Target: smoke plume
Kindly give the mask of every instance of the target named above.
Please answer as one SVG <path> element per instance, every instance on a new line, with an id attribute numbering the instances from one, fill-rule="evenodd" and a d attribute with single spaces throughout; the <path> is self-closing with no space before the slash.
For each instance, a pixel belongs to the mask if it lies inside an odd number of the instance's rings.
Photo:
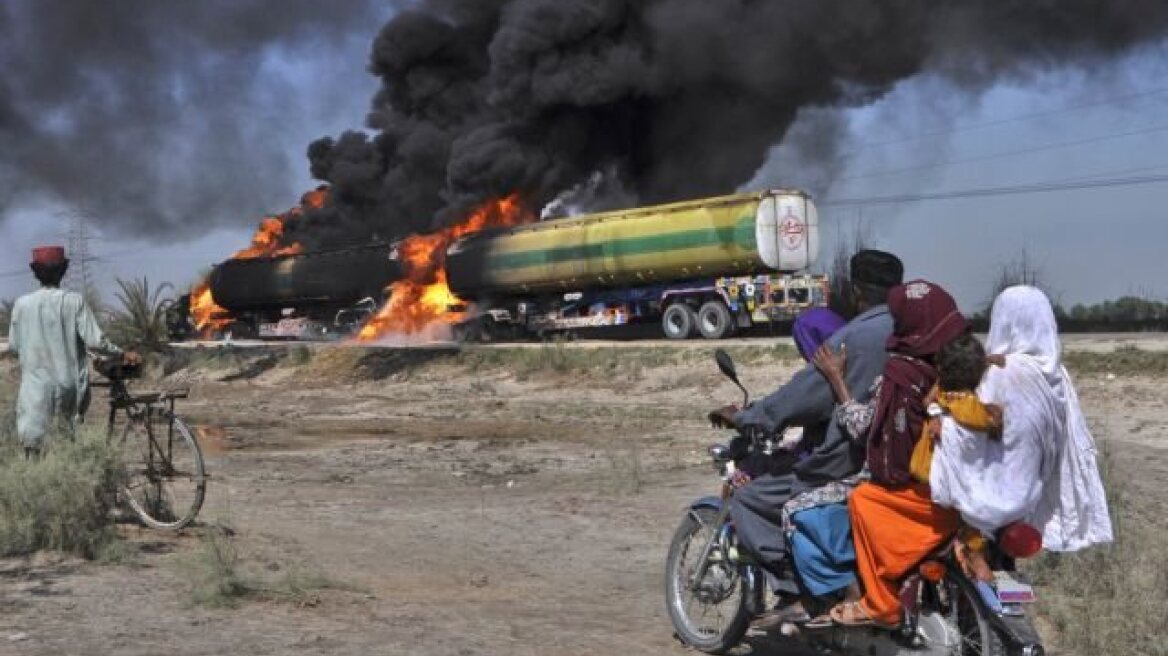
<path id="1" fill-rule="evenodd" d="M 920 0 L 811 2 L 790 0 L 422 0 L 388 21 L 374 42 L 369 69 L 382 80 L 364 131 L 313 142 L 309 149 L 313 175 L 334 185 L 334 207 L 309 215 L 291 231 L 301 240 L 332 242 L 394 237 L 443 225 L 485 199 L 517 191 L 537 208 L 598 172 L 616 171 L 622 188 L 644 203 L 730 192 L 752 176 L 801 110 L 862 105 L 883 95 L 898 81 L 925 72 L 939 75 L 971 94 L 1004 77 L 1026 75 L 1049 66 L 1087 65 L 1167 34 L 1168 4 L 1158 0 Z M 824 134 L 799 137 L 833 157 L 839 126 L 824 120 Z"/>
<path id="2" fill-rule="evenodd" d="M 296 195 L 294 172 L 304 165 L 288 155 L 288 135 L 311 111 L 334 101 L 337 90 L 329 79 L 318 80 L 315 89 L 296 89 L 283 64 L 308 57 L 327 66 L 344 41 L 358 34 L 367 42 L 369 22 L 390 12 L 372 7 L 372 0 L 321 2 L 314 0 L 201 0 L 194 2 L 59 0 L 5 0 L 0 6 L 0 217 L 15 205 L 56 204 L 91 214 L 99 226 L 110 231 L 159 238 L 202 232 L 216 225 L 254 223 L 264 212 L 286 208 Z"/>

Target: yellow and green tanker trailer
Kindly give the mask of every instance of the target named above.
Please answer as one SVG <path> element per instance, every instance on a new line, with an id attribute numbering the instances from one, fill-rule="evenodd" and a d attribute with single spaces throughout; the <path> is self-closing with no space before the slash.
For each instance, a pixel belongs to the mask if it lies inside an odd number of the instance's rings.
<path id="1" fill-rule="evenodd" d="M 447 254 L 447 273 L 452 292 L 480 307 L 479 325 L 487 334 L 508 326 L 528 331 L 547 332 L 659 320 L 667 337 L 681 339 L 697 334 L 718 339 L 755 324 L 790 320 L 803 309 L 827 304 L 827 277 L 806 273 L 818 256 L 818 213 L 808 194 L 797 190 L 770 190 L 550 220 L 524 226 L 472 235 L 452 245 Z"/>

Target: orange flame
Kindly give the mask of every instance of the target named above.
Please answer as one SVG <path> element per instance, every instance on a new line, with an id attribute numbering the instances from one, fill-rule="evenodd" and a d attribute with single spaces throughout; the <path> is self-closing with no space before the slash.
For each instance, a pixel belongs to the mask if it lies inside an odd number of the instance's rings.
<path id="1" fill-rule="evenodd" d="M 414 335 L 434 323 L 455 323 L 464 317 L 462 312 L 450 311 L 450 307 L 462 303 L 449 289 L 445 268 L 445 256 L 447 249 L 455 240 L 488 227 L 506 227 L 528 222 L 534 219 L 533 214 L 521 205 L 516 194 L 485 203 L 462 222 L 435 233 L 409 236 L 397 244 L 398 258 L 405 274 L 403 279 L 391 284 L 389 288 L 390 300 L 362 328 L 357 337 L 358 341 L 373 341 L 389 335 Z"/>
<path id="2" fill-rule="evenodd" d="M 230 259 L 251 259 L 263 257 L 276 257 L 300 253 L 303 249 L 299 242 L 283 245 L 285 222 L 302 214 L 307 209 L 321 209 L 328 200 L 329 191 L 327 187 L 321 186 L 302 195 L 299 206 L 292 208 L 282 214 L 266 217 L 260 222 L 248 248 L 237 251 Z M 230 325 L 233 321 L 229 311 L 215 303 L 208 280 L 204 279 L 191 290 L 190 313 L 195 320 L 197 329 L 207 338 Z"/>
<path id="3" fill-rule="evenodd" d="M 302 252 L 303 248 L 297 241 L 283 246 L 285 224 L 288 220 L 299 216 L 307 209 L 321 209 L 328 199 L 328 188 L 323 186 L 302 195 L 299 206 L 290 209 L 282 214 L 266 217 L 262 220 L 256 232 L 253 236 L 249 247 L 236 252 L 230 259 L 250 259 L 262 257 L 277 257 Z"/>
<path id="4" fill-rule="evenodd" d="M 233 322 L 229 312 L 215 303 L 207 280 L 203 280 L 192 289 L 190 297 L 190 315 L 195 319 L 196 327 L 204 337 L 208 337 L 225 328 Z"/>

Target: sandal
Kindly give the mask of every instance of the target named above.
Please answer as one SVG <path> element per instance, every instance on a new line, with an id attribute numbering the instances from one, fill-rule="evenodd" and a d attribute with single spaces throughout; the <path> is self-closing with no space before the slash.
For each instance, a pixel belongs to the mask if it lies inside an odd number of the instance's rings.
<path id="1" fill-rule="evenodd" d="M 793 602 L 778 607 L 757 617 L 751 624 L 754 629 L 769 630 L 785 623 L 796 624 L 803 624 L 811 619 L 801 603 Z"/>
<path id="2" fill-rule="evenodd" d="M 830 618 L 837 624 L 844 626 L 870 626 L 875 623 L 869 615 L 865 612 L 858 602 L 842 602 L 832 608 L 829 612 Z"/>
<path id="3" fill-rule="evenodd" d="M 867 613 L 859 602 L 842 602 L 831 609 L 830 616 L 835 623 L 847 627 L 857 627 L 872 626 L 878 628 L 891 630 L 897 628 L 895 625 L 876 621 Z"/>
<path id="4" fill-rule="evenodd" d="M 834 626 L 834 621 L 830 613 L 824 613 L 814 617 L 803 625 L 805 629 L 811 630 L 820 629 L 826 629 Z"/>

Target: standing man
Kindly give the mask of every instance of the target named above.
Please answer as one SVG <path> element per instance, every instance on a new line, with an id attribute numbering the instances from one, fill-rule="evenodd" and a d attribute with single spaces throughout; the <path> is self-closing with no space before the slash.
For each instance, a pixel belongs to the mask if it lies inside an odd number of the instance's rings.
<path id="1" fill-rule="evenodd" d="M 799 591 L 789 576 L 782 576 L 787 550 L 781 519 L 782 506 L 793 496 L 858 473 L 864 463 L 865 445 L 853 442 L 834 417 L 834 398 L 828 381 L 811 363 L 775 392 L 742 411 L 730 406 L 711 413 L 710 420 L 719 425 L 759 428 L 774 436 L 790 425 L 804 427 L 803 445 L 810 452 L 797 462 L 787 454 L 777 453 L 768 472 L 760 474 L 731 498 L 730 511 L 740 539 L 767 570 L 771 584 L 779 599 L 778 609 L 760 619 L 760 623 L 799 622 L 809 619 L 799 600 Z M 869 398 L 871 385 L 882 372 L 887 357 L 886 342 L 894 327 L 885 302 L 889 289 L 903 282 L 903 264 L 894 254 L 874 250 L 863 250 L 851 257 L 849 276 L 857 315 L 826 342 L 835 352 L 843 348 L 847 354 L 846 384 L 853 398 L 865 403 Z"/>
<path id="2" fill-rule="evenodd" d="M 107 355 L 120 355 L 123 351 L 104 336 L 93 314 L 80 294 L 59 288 L 69 264 L 62 246 L 48 246 L 34 249 L 30 266 L 42 288 L 18 299 L 13 307 L 9 335 L 9 348 L 21 361 L 21 380 L 17 409 L 17 432 L 27 457 L 35 457 L 40 453 L 47 435 L 57 428 L 71 430 L 83 420 L 89 401 L 87 349 Z M 124 353 L 129 362 L 137 361 L 137 354 Z"/>

